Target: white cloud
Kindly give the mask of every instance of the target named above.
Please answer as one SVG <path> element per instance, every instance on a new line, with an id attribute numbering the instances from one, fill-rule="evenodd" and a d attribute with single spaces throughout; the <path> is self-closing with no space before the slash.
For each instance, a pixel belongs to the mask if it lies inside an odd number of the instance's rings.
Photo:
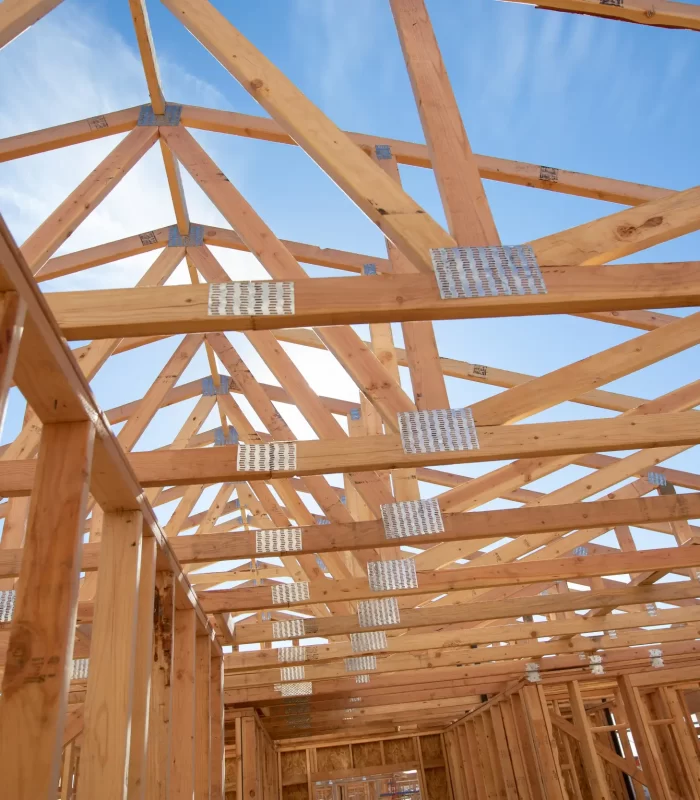
<path id="1" fill-rule="evenodd" d="M 115 30 L 82 9 L 79 27 L 67 16 L 54 11 L 0 53 L 0 136 L 9 136 L 149 102 L 142 66 L 134 42 L 128 42 Z M 22 242 L 124 137 L 120 135 L 44 153 L 0 165 L 0 207 L 17 240 Z M 73 251 L 174 223 L 174 214 L 158 145 L 154 146 L 75 232 L 58 253 Z M 132 284 L 155 257 L 147 254 L 56 281 L 58 288 L 99 288 Z M 203 103 L 224 105 L 217 89 L 165 59 L 161 68 L 175 100 L 180 92 L 190 94 L 194 86 Z M 184 176 L 191 219 L 229 227 L 188 175 Z M 235 170 L 239 180 L 245 168 L 236 161 Z M 229 156 L 226 169 L 232 164 Z"/>
<path id="2" fill-rule="evenodd" d="M 149 102 L 147 89 L 135 43 L 81 8 L 80 25 L 74 25 L 75 9 L 64 5 L 29 30 L 0 53 L 0 137 L 10 136 Z M 124 137 L 119 135 L 0 164 L 0 208 L 18 242 L 23 242 Z M 174 223 L 174 214 L 157 143 L 76 230 L 58 253 L 70 252 Z M 157 255 L 155 251 L 42 284 L 44 290 L 94 289 L 133 285 Z M 201 105 L 224 108 L 229 104 L 217 88 L 165 58 L 160 58 L 161 76 L 169 101 L 195 96 Z M 331 395 L 341 382 L 346 392 L 356 396 L 355 388 L 330 354 L 312 351 L 294 354 L 295 361 L 307 376 L 318 374 L 314 387 Z M 244 192 L 247 166 L 231 139 L 198 131 L 194 132 L 220 166 Z M 184 169 L 183 178 L 191 220 L 230 227 Z M 216 255 L 234 279 L 266 278 L 266 272 L 252 255 L 215 248 Z M 95 382 L 99 400 L 109 408 L 124 390 L 123 363 L 111 360 Z M 130 359 L 131 367 L 154 377 L 161 367 L 160 356 L 150 356 L 148 347 Z M 270 379 L 269 374 L 246 341 L 238 344 L 259 379 Z M 21 421 L 21 408 L 14 399 L 11 407 L 7 434 L 17 434 Z M 151 437 L 162 438 L 177 421 L 169 417 L 166 424 L 156 419 L 149 429 Z M 192 362 L 187 379 L 205 374 L 209 370 L 202 351 Z M 299 435 L 314 435 L 297 412 L 287 410 Z M 189 282 L 184 263 L 169 282 Z"/>

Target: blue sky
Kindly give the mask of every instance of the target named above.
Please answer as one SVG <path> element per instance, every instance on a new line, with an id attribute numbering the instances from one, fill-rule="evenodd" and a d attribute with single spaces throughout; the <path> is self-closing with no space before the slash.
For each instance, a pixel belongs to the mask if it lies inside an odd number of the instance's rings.
<path id="1" fill-rule="evenodd" d="M 696 155 L 700 102 L 698 34 L 643 27 L 486 0 L 429 0 L 428 6 L 475 152 L 678 189 L 700 184 L 700 164 Z M 215 4 L 341 127 L 392 138 L 424 140 L 387 0 L 259 0 L 255 4 L 220 2 Z M 146 102 L 147 96 L 126 2 L 69 0 L 0 53 L 0 137 Z M 217 162 L 280 237 L 383 256 L 381 234 L 299 149 L 196 131 Z M 538 376 L 640 334 L 634 330 L 568 317 L 440 323 L 436 327 L 441 354 Z M 35 228 L 119 140 L 112 138 L 0 165 L 0 208 L 20 242 Z M 159 2 L 148 4 L 167 99 L 255 114 L 265 114 Z M 172 223 L 173 215 L 157 147 L 153 149 L 62 249 L 62 253 Z M 503 242 L 515 244 L 584 222 L 619 209 L 606 203 L 487 181 L 487 192 Z M 176 345 L 173 339 L 115 358 L 93 382 L 100 402 L 105 409 L 141 397 Z M 610 384 L 609 389 L 654 398 L 698 377 L 699 347 Z M 349 398 L 358 397 L 355 387 L 328 355 L 289 347 L 312 385 L 321 392 Z M 153 258 L 137 258 L 51 283 L 46 289 L 94 288 L 134 284 Z M 434 180 L 428 170 L 401 168 L 405 188 L 440 222 L 445 223 Z M 146 449 L 170 442 L 192 406 L 191 402 L 161 412 L 137 448 Z M 699 233 L 633 256 L 629 261 L 697 259 Z M 192 220 L 229 227 L 189 178 L 185 178 Z M 476 384 L 448 379 L 451 405 L 466 405 L 496 391 Z M 263 277 L 265 273 L 249 256 L 216 252 L 234 277 Z M 565 404 L 538 418 L 559 419 L 605 415 L 589 407 Z M 13 438 L 21 423 L 22 402 L 13 397 L 3 440 Z M 275 381 L 248 346 L 233 337 L 258 378 Z M 546 490 L 586 473 L 574 467 L 537 483 Z M 181 378 L 185 382 L 208 372 L 201 353 Z M 312 435 L 298 414 L 280 408 L 301 437 Z M 674 465 L 698 471 L 697 449 L 674 460 Z M 472 476 L 487 468 L 475 464 L 461 471 Z M 312 275 L 338 274 L 310 267 Z M 187 280 L 181 269 L 174 280 Z"/>

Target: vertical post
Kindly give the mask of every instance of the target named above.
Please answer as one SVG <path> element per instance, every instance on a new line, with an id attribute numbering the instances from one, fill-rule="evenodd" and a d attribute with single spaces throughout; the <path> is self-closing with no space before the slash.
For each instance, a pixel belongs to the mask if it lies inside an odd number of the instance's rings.
<path id="1" fill-rule="evenodd" d="M 638 690 L 633 685 L 628 674 L 618 677 L 618 687 L 624 704 L 628 722 L 635 744 L 640 762 L 652 800 L 671 800 L 671 792 L 665 777 L 652 731 L 648 726 L 642 710 Z"/>
<path id="2" fill-rule="evenodd" d="M 467 790 L 465 786 L 464 774 L 464 770 L 460 754 L 458 749 L 456 740 L 457 736 L 457 729 L 452 729 L 444 732 L 443 737 L 447 758 L 447 762 L 448 770 L 454 794 L 457 800 L 467 800 Z"/>
<path id="3" fill-rule="evenodd" d="M 508 742 L 506 737 L 503 719 L 499 705 L 492 705 L 490 711 L 491 721 L 494 737 L 496 750 L 505 789 L 506 795 L 509 800 L 518 800 L 518 792 Z"/>
<path id="4" fill-rule="evenodd" d="M 243 797 L 243 744 L 242 723 L 241 716 L 235 717 L 235 730 L 236 756 L 235 760 L 236 776 L 236 797 Z M 308 795 L 311 796 L 311 790 Z"/>
<path id="5" fill-rule="evenodd" d="M 475 717 L 475 726 L 478 733 L 477 744 L 479 749 L 481 762 L 485 775 L 485 779 L 488 795 L 500 799 L 505 790 L 503 784 L 501 771 L 497 756 L 494 750 L 494 743 L 489 724 L 490 720 L 487 712 L 482 712 Z"/>
<path id="6" fill-rule="evenodd" d="M 129 758 L 128 784 L 127 795 L 128 800 L 143 800 L 146 782 L 146 763 L 150 708 L 151 675 L 153 660 L 153 634 L 155 571 L 157 552 L 157 543 L 154 537 L 145 537 L 142 542 L 137 618 L 137 629 L 134 668 L 134 683 L 132 709 L 131 742 Z"/>
<path id="7" fill-rule="evenodd" d="M 529 787 L 533 800 L 546 800 L 543 788 L 541 776 L 538 768 L 535 744 L 528 721 L 526 708 L 523 696 L 523 690 L 513 694 L 510 698 L 514 721 L 528 780 Z"/>
<path id="8" fill-rule="evenodd" d="M 521 800 L 531 800 L 530 790 L 520 744 L 517 733 L 515 722 L 513 718 L 512 706 L 508 700 L 504 700 L 499 706 L 501 713 L 505 734 L 510 754 L 514 777 Z"/>
<path id="9" fill-rule="evenodd" d="M 3 429 L 7 405 L 7 398 L 11 383 L 23 328 L 26 307 L 16 292 L 7 291 L 0 295 L 0 435 Z"/>
<path id="10" fill-rule="evenodd" d="M 141 512 L 131 511 L 104 513 L 95 610 L 90 651 L 90 663 L 84 717 L 84 738 L 81 779 L 77 793 L 78 800 L 90 800 L 98 796 L 103 800 L 124 800 L 127 784 L 132 712 L 139 582 L 143 519 Z"/>
<path id="11" fill-rule="evenodd" d="M 568 789 L 572 800 L 583 800 L 583 795 L 581 789 L 577 767 L 580 760 L 578 750 L 573 747 L 569 736 L 563 735 L 561 739 L 563 754 L 566 759 L 567 768 L 564 780 L 568 782 Z M 555 712 L 561 716 L 560 701 L 554 700 L 554 706 Z M 562 772 L 564 772 L 564 767 L 562 763 Z"/>
<path id="12" fill-rule="evenodd" d="M 568 692 L 574 726 L 578 729 L 580 736 L 578 740 L 586 776 L 592 800 L 610 800 L 610 793 L 602 765 L 596 751 L 595 742 L 589 724 L 579 684 L 577 681 L 570 681 L 568 685 Z"/>
<path id="13" fill-rule="evenodd" d="M 224 800 L 225 780 L 224 719 L 223 692 L 223 656 L 214 656 L 211 661 L 211 687 L 210 691 L 211 711 L 211 792 L 212 800 Z"/>
<path id="14" fill-rule="evenodd" d="M 256 800 L 260 797 L 257 776 L 257 742 L 256 721 L 253 716 L 245 716 L 241 718 L 242 728 L 242 784 L 243 790 L 242 797 L 248 800 Z"/>
<path id="15" fill-rule="evenodd" d="M 211 784 L 211 736 L 210 669 L 211 665 L 210 640 L 208 635 L 196 635 L 195 664 L 195 800 L 210 800 Z"/>
<path id="16" fill-rule="evenodd" d="M 192 800 L 194 789 L 195 751 L 195 644 L 197 623 L 195 610 L 191 608 L 175 610 L 175 634 L 173 652 L 173 681 L 172 726 L 174 734 L 172 742 L 171 767 L 171 800 Z"/>
<path id="17" fill-rule="evenodd" d="M 656 741 L 661 759 L 661 765 L 672 792 L 689 800 L 696 800 L 696 796 L 683 763 L 682 756 L 672 735 L 672 725 L 665 722 L 653 725 Z M 651 726 L 651 721 L 668 720 L 670 715 L 662 694 L 661 687 L 658 687 L 646 693 L 642 699 L 643 713 Z"/>
<path id="18" fill-rule="evenodd" d="M 45 425 L 43 429 L 27 531 L 0 699 L 0 758 L 4 794 L 14 800 L 55 800 L 61 761 L 62 740 L 72 659 L 80 563 L 80 545 L 85 513 L 94 437 L 93 425 L 88 421 Z"/>
<path id="19" fill-rule="evenodd" d="M 146 800 L 168 800 L 170 792 L 170 764 L 172 701 L 172 663 L 174 600 L 174 585 L 173 574 L 159 571 L 156 575 L 153 611 L 153 646 L 147 754 Z"/>
<path id="20" fill-rule="evenodd" d="M 541 686 L 530 685 L 523 688 L 521 692 L 530 722 L 531 729 L 535 744 L 535 751 L 538 762 L 547 800 L 565 800 L 565 791 L 558 761 L 558 755 L 550 726 L 547 706 L 543 691 Z"/>
<path id="21" fill-rule="evenodd" d="M 479 800 L 479 795 L 474 776 L 471 769 L 471 761 L 466 730 L 466 723 L 462 723 L 456 727 L 458 751 L 463 766 L 463 770 L 466 800 Z"/>
<path id="22" fill-rule="evenodd" d="M 678 693 L 673 687 L 662 687 L 662 692 L 671 717 L 674 721 L 671 732 L 675 740 L 686 770 L 688 774 L 688 779 L 691 783 L 691 790 L 696 798 L 700 795 L 700 764 L 698 760 L 696 748 L 697 736 L 693 728 L 692 734 L 685 718 L 683 707 L 679 699 Z"/>
<path id="23" fill-rule="evenodd" d="M 489 800 L 485 778 L 485 771 L 481 768 L 474 720 L 466 721 L 464 726 L 466 739 L 468 746 L 469 755 L 471 764 L 471 774 L 474 778 L 476 793 L 478 800 Z"/>

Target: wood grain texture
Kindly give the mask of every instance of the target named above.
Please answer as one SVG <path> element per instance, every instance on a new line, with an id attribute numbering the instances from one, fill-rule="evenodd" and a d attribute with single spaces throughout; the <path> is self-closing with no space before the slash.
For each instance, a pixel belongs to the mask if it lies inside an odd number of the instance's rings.
<path id="1" fill-rule="evenodd" d="M 173 577 L 170 573 L 156 572 L 153 612 L 153 633 L 152 668 L 149 713 L 148 738 L 145 793 L 145 800 L 169 800 L 172 738 L 172 668 L 174 605 L 175 595 Z"/>
<path id="2" fill-rule="evenodd" d="M 195 760 L 194 769 L 194 800 L 209 800 L 211 792 L 211 702 L 210 698 L 211 684 L 210 672 L 211 666 L 210 642 L 207 636 L 195 636 Z"/>
<path id="3" fill-rule="evenodd" d="M 127 788 L 136 658 L 137 629 L 143 519 L 139 511 L 104 514 L 100 566 L 91 643 L 90 667 L 85 705 L 84 742 L 81 753 L 81 772 L 77 796 L 78 800 L 88 800 L 97 796 L 110 800 L 125 800 Z"/>
<path id="4" fill-rule="evenodd" d="M 195 657 L 196 617 L 193 610 L 176 610 L 174 622 L 172 727 L 174 732 L 172 743 L 170 796 L 174 800 L 191 800 L 194 792 L 195 746 L 195 672 L 197 665 Z"/>
<path id="5" fill-rule="evenodd" d="M 54 800 L 58 783 L 63 730 L 75 626 L 80 559 L 79 548 L 84 519 L 94 434 L 93 426 L 86 422 L 49 425 L 44 428 L 37 467 L 36 492 L 32 498 L 27 533 L 0 699 L 0 761 L 3 765 L 3 786 L 13 800 Z"/>

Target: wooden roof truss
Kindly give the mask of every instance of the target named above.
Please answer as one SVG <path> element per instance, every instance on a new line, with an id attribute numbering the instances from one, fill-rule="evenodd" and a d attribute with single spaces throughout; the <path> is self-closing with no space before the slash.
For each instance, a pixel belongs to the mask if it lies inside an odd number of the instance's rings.
<path id="1" fill-rule="evenodd" d="M 85 725 L 96 725 L 95 696 L 139 666 L 139 586 L 154 585 L 163 598 L 163 619 L 198 630 L 195 663 L 223 664 L 223 698 L 228 707 L 255 707 L 273 739 L 322 734 L 342 725 L 362 735 L 409 724 L 432 729 L 453 722 L 485 698 L 522 683 L 534 663 L 542 674 L 587 677 L 595 655 L 610 674 L 648 669 L 650 644 L 663 649 L 666 666 L 692 664 L 699 639 L 700 499 L 700 475 L 663 465 L 699 443 L 700 378 L 651 400 L 604 390 L 606 384 L 700 344 L 700 313 L 677 316 L 657 310 L 700 306 L 699 262 L 608 264 L 700 228 L 700 187 L 678 191 L 473 154 L 422 0 L 390 0 L 428 145 L 342 132 L 206 0 L 162 1 L 270 115 L 271 119 L 165 101 L 143 0 L 129 0 L 149 93 L 149 104 L 0 140 L 0 160 L 5 161 L 118 134 L 124 138 L 18 249 L 2 226 L 3 349 L 0 353 L 4 396 L 13 382 L 29 403 L 24 428 L 0 455 L 1 589 L 18 588 L 14 622 L 0 623 L 4 680 L 0 711 L 0 739 L 39 697 L 12 701 L 13 680 L 29 688 L 13 653 L 21 626 L 51 620 L 54 651 L 42 639 L 43 655 L 64 668 L 73 651 L 99 661 L 102 676 L 85 703 Z M 387 251 L 372 256 L 279 239 L 192 135 L 191 128 L 300 146 L 385 234 Z M 529 242 L 548 293 L 444 299 L 436 282 L 431 250 L 502 245 L 482 186 L 484 178 L 624 204 L 617 213 Z M 439 356 L 431 320 L 563 313 L 637 329 L 634 339 L 539 377 Z M 173 225 L 72 253 L 56 255 L 67 239 L 152 146 L 162 153 L 174 210 Z M 503 389 L 470 407 L 479 447 L 409 453 L 398 423 L 402 415 L 451 409 L 446 376 Z M 101 412 L 87 385 L 112 356 L 184 333 L 143 398 Z M 107 264 L 151 250 L 154 262 L 134 288 L 40 294 L 40 283 Z M 697 9 L 686 4 L 548 2 L 546 7 L 698 30 Z M 284 345 L 290 343 L 331 353 L 359 388 L 357 402 L 318 395 Z M 436 500 L 442 529 L 389 538 L 382 508 L 421 499 L 421 483 Z M 399 164 L 433 169 L 448 223 L 446 231 L 401 188 Z M 160 409 L 197 399 L 170 445 L 151 452 L 132 452 Z M 7 0 L 0 7 L 0 46 L 5 44 L 59 3 Z M 234 285 L 211 247 L 253 253 L 271 281 Z M 185 169 L 231 226 L 225 229 L 190 220 L 180 174 Z M 533 423 L 527 418 L 568 401 L 615 413 L 603 419 Z M 275 385 L 259 382 L 226 332 L 240 331 L 274 376 Z M 573 463 L 591 473 L 546 494 L 524 487 Z M 296 408 L 318 438 L 298 442 L 278 405 Z M 630 525 L 666 535 L 667 548 L 638 551 Z M 512 460 L 469 479 L 449 471 L 450 464 Z M 201 348 L 211 369 L 198 380 L 181 383 L 181 375 Z M 56 739 L 35 729 L 33 746 L 43 746 L 56 769 Z M 308 279 L 304 264 L 334 268 L 344 277 Z M 125 625 L 123 651 L 110 644 L 111 625 Z M 184 261 L 190 284 L 165 285 Z M 175 510 L 161 529 L 156 509 L 174 501 Z M 261 315 L 246 307 L 248 290 L 266 304 Z M 387 601 L 368 623 L 361 603 Z M 394 345 L 391 323 L 401 323 L 405 349 Z M 218 487 L 209 508 L 197 510 L 203 492 Z M 399 368 L 409 369 L 413 395 L 401 387 Z M 505 510 L 482 510 L 499 497 L 514 504 Z M 37 533 L 42 524 L 54 531 L 52 549 Z M 43 499 L 49 492 L 62 511 L 62 523 Z M 592 541 L 614 530 L 617 548 Z M 99 780 L 85 758 L 84 786 Z M 126 543 L 138 539 L 141 559 L 130 558 Z M 61 339 L 93 341 L 68 352 Z M 368 342 L 349 326 L 369 323 Z M 122 608 L 111 624 L 106 618 L 115 603 Z M 77 535 L 89 538 L 78 559 Z M 308 637 L 322 637 L 326 644 L 303 645 Z M 84 699 L 77 679 L 71 698 Z M 342 489 L 328 475 L 343 473 Z M 219 427 L 205 427 L 213 411 Z"/>

